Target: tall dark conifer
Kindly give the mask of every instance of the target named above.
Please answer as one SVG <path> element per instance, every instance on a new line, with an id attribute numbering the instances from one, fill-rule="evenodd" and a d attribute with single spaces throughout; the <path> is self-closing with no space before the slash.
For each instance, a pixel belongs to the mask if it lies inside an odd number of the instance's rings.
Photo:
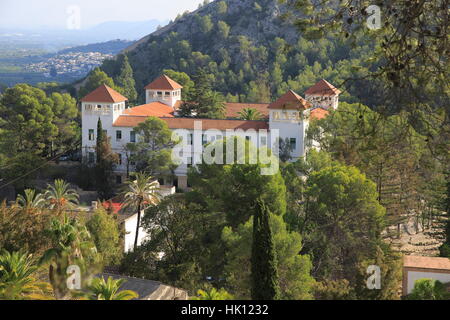
<path id="1" fill-rule="evenodd" d="M 101 152 L 98 151 L 100 150 L 104 138 L 104 134 L 102 126 L 102 122 L 100 118 L 101 117 L 99 117 L 97 125 L 97 130 L 96 149 L 96 153 L 97 163 L 98 165 L 101 161 Z"/>
<path id="2" fill-rule="evenodd" d="M 253 300 L 275 300 L 279 299 L 279 289 L 277 263 L 272 234 L 269 222 L 270 214 L 268 209 L 265 205 L 263 201 L 259 199 L 256 204 L 253 226 L 253 240 L 251 262 L 251 269 L 252 283 L 251 294 Z"/>

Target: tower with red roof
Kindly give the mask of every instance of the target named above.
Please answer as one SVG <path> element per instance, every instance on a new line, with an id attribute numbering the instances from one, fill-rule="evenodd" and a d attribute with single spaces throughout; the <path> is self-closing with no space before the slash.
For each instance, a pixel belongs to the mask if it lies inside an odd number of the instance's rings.
<path id="1" fill-rule="evenodd" d="M 160 102 L 165 104 L 173 108 L 176 108 L 179 101 L 181 101 L 181 90 L 183 87 L 172 79 L 165 75 L 162 75 L 156 79 L 145 87 L 146 101 L 147 104 L 154 102 Z"/>
<path id="2" fill-rule="evenodd" d="M 322 79 L 309 89 L 305 93 L 305 98 L 316 108 L 322 108 L 326 110 L 334 110 L 338 108 L 339 99 L 339 95 L 342 94 L 340 90 L 336 88 L 326 80 Z"/>

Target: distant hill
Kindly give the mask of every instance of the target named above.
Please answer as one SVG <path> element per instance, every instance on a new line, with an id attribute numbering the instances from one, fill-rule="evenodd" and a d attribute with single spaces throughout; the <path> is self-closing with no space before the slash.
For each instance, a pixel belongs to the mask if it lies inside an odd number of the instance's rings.
<path id="1" fill-rule="evenodd" d="M 290 88 L 303 96 L 306 89 L 323 77 L 343 91 L 342 100 L 350 102 L 360 100 L 369 105 L 376 102 L 378 91 L 367 81 L 345 82 L 348 77 L 355 78 L 363 74 L 368 66 L 363 65 L 363 57 L 368 56 L 372 48 L 362 45 L 353 46 L 345 40 L 331 38 L 314 41 L 303 39 L 291 21 L 284 18 L 287 8 L 277 0 L 216 0 L 191 13 L 184 14 L 168 25 L 144 37 L 123 51 L 128 55 L 133 70 L 140 101 L 144 100 L 142 88 L 166 69 L 185 72 L 192 77 L 199 68 L 204 68 L 211 76 L 211 82 L 216 90 L 222 92 L 228 101 L 257 102 L 265 102 L 276 99 Z M 120 62 L 107 60 L 102 66 L 103 70 L 114 78 L 120 71 Z"/>
<path id="2" fill-rule="evenodd" d="M 71 52 L 99 52 L 105 54 L 111 54 L 115 55 L 117 54 L 134 43 L 134 41 L 118 40 L 113 40 L 107 42 L 88 44 L 88 45 L 72 47 L 64 49 L 59 51 L 58 54 L 63 54 Z"/>

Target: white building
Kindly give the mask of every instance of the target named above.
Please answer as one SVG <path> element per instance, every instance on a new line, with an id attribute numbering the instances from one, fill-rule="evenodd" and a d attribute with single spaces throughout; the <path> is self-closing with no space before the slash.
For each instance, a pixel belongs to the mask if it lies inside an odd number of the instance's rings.
<path id="1" fill-rule="evenodd" d="M 173 183 L 183 190 L 188 187 L 187 175 L 188 167 L 193 163 L 198 163 L 204 144 L 221 139 L 231 134 L 244 137 L 258 147 L 265 146 L 272 146 L 278 137 L 275 133 L 278 129 L 279 137 L 290 142 L 292 149 L 292 156 L 294 160 L 305 155 L 306 151 L 305 140 L 306 131 L 311 119 L 326 117 L 329 108 L 337 109 L 340 91 L 324 80 L 322 80 L 307 91 L 306 100 L 291 90 L 272 103 L 268 104 L 226 103 L 226 120 L 184 118 L 176 117 L 177 109 L 182 105 L 181 96 L 182 86 L 168 77 L 163 75 L 145 87 L 146 93 L 146 104 L 131 108 L 126 108 L 127 98 L 105 85 L 101 86 L 81 100 L 82 116 L 82 145 L 84 158 L 90 163 L 95 163 L 95 150 L 98 118 L 101 119 L 103 129 L 111 139 L 112 150 L 119 155 L 119 163 L 116 169 L 116 182 L 120 184 L 124 181 L 127 171 L 125 145 L 139 140 L 132 129 L 151 116 L 162 118 L 171 130 L 184 129 L 187 133 L 187 143 L 192 146 L 187 162 L 180 165 L 175 172 L 178 180 Z M 266 119 L 258 121 L 238 120 L 238 112 L 245 108 L 256 108 Z M 195 130 L 200 123 L 201 131 Z"/>

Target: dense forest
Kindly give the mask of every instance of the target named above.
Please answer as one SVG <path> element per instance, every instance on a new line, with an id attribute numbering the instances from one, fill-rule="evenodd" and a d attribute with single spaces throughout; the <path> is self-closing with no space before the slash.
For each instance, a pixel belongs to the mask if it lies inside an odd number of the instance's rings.
<path id="1" fill-rule="evenodd" d="M 349 102 L 361 101 L 368 105 L 380 104 L 375 90 L 368 81 L 362 79 L 367 73 L 369 67 L 376 67 L 366 61 L 374 44 L 353 44 L 349 41 L 331 37 L 313 41 L 303 38 L 292 24 L 282 17 L 286 7 L 273 0 L 249 1 L 231 1 L 214 1 L 191 13 L 186 13 L 164 28 L 152 34 L 136 47 L 126 53 L 133 69 L 137 92 L 143 102 L 143 87 L 157 77 L 166 69 L 170 69 L 186 73 L 192 77 L 199 68 L 204 68 L 209 75 L 214 89 L 225 95 L 228 102 L 270 102 L 291 89 L 303 95 L 305 90 L 323 78 L 340 88 L 345 89 L 342 99 Z M 119 74 L 122 63 L 120 59 L 105 62 L 101 69 L 114 78 Z M 357 81 L 345 81 L 350 78 L 362 78 Z"/>

